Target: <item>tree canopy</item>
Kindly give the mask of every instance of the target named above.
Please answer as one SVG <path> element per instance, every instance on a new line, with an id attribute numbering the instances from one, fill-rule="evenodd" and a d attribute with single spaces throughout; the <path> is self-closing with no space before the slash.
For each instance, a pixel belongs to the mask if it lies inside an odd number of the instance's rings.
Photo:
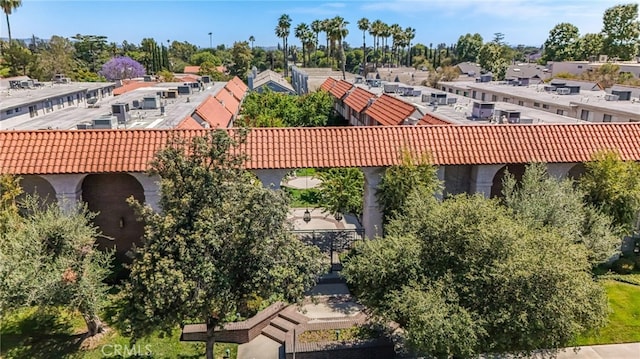
<path id="1" fill-rule="evenodd" d="M 0 210 L 1 228 L 0 237 L 0 305 L 4 310 L 28 306 L 64 306 L 80 312 L 87 326 L 88 335 L 92 336 L 103 331 L 105 327 L 99 316 L 106 299 L 108 287 L 103 281 L 110 272 L 111 253 L 100 251 L 96 248 L 96 237 L 101 234 L 91 222 L 93 216 L 83 205 L 64 212 L 57 204 L 45 205 L 36 198 L 29 196 L 18 202 L 16 197 L 20 194 L 17 181 L 8 176 L 2 176 L 2 206 Z"/>
<path id="2" fill-rule="evenodd" d="M 110 81 L 135 78 L 143 76 L 146 73 L 144 67 L 136 61 L 128 57 L 114 57 L 102 66 L 100 74 Z"/>
<path id="3" fill-rule="evenodd" d="M 300 96 L 294 96 L 287 94 L 279 93 L 266 89 L 262 92 L 255 91 L 248 94 L 244 100 L 241 112 L 241 120 L 238 122 L 247 126 L 256 127 L 314 127 L 325 126 L 331 118 L 333 106 L 333 100 L 327 92 L 321 91 L 314 92 Z"/>
<path id="4" fill-rule="evenodd" d="M 124 316 L 130 324 L 133 337 L 141 337 L 156 328 L 170 329 L 188 320 L 207 323 L 207 358 L 212 358 L 214 329 L 227 322 L 253 315 L 263 303 L 279 300 L 293 301 L 300 297 L 315 281 L 316 276 L 323 269 L 318 249 L 304 244 L 290 233 L 285 221 L 288 211 L 287 197 L 281 192 L 264 188 L 240 166 L 245 158 L 237 150 L 237 145 L 245 139 L 245 131 L 236 132 L 231 136 L 224 131 L 213 131 L 204 136 L 189 140 L 176 137 L 153 161 L 151 171 L 161 177 L 161 213 L 156 212 L 136 202 L 132 202 L 146 225 L 143 245 L 134 251 L 130 279 L 124 290 Z"/>
<path id="5" fill-rule="evenodd" d="M 433 192 L 425 187 L 418 187 L 411 191 L 404 204 L 403 215 L 395 217 L 385 228 L 386 237 L 362 243 L 347 259 L 342 273 L 360 300 L 381 320 L 398 322 L 403 329 L 407 347 L 417 354 L 441 358 L 466 357 L 487 353 L 529 353 L 535 350 L 543 350 L 543 354 L 553 354 L 556 349 L 570 345 L 581 332 L 603 326 L 607 317 L 607 302 L 603 288 L 592 280 L 589 252 L 583 244 L 553 228 L 536 225 L 531 221 L 522 219 L 496 199 L 487 199 L 479 195 L 461 195 L 448 198 L 440 202 L 434 199 Z"/>

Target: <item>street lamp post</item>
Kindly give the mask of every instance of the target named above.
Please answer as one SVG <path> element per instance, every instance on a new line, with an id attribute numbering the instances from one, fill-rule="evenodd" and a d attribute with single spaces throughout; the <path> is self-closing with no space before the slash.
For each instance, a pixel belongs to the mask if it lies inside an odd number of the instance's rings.
<path id="1" fill-rule="evenodd" d="M 208 34 L 210 38 L 210 48 L 212 48 L 212 32 L 209 32 Z"/>

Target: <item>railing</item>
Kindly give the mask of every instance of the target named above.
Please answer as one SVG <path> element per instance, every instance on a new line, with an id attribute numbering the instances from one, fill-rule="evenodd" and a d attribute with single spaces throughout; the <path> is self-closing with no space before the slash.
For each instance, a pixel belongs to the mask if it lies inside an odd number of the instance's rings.
<path id="1" fill-rule="evenodd" d="M 337 270 L 341 270 L 342 266 L 339 258 L 339 254 L 345 251 L 352 249 L 358 241 L 364 240 L 364 229 L 320 229 L 318 230 L 293 230 L 292 232 L 305 243 L 318 246 L 322 252 L 328 254 L 331 265 L 331 271 Z"/>

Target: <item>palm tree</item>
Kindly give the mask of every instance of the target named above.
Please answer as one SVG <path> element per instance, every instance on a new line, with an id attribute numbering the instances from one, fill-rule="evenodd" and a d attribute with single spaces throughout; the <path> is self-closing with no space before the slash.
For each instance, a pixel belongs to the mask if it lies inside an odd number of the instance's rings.
<path id="1" fill-rule="evenodd" d="M 383 67 L 384 65 L 385 60 L 386 62 L 386 52 L 388 45 L 388 39 L 391 35 L 391 29 L 389 25 L 384 23 L 383 23 L 381 27 L 381 35 L 380 35 L 383 39 Z"/>
<path id="2" fill-rule="evenodd" d="M 283 45 L 284 67 L 284 76 L 288 78 L 288 72 L 287 49 L 287 43 L 288 37 L 290 33 L 291 19 L 288 14 L 284 14 L 279 17 L 278 24 L 275 29 L 276 35 L 283 40 Z"/>
<path id="3" fill-rule="evenodd" d="M 378 63 L 377 62 L 378 59 L 377 54 L 377 50 L 379 50 L 380 40 L 381 32 L 382 34 L 383 23 L 381 20 L 377 19 L 371 24 L 369 32 L 372 37 L 373 37 L 374 45 L 374 55 L 376 60 L 375 61 L 374 67 L 377 68 Z"/>
<path id="4" fill-rule="evenodd" d="M 315 43 L 314 50 L 314 63 L 317 67 L 317 57 L 316 59 L 317 53 L 317 48 L 319 41 L 319 34 L 322 30 L 322 22 L 319 20 L 313 20 L 311 24 L 311 30 L 315 35 L 315 40 L 314 45 Z"/>
<path id="5" fill-rule="evenodd" d="M 325 32 L 326 36 L 326 48 L 325 48 L 327 60 L 330 61 L 331 50 L 329 42 L 330 42 L 331 23 L 330 19 L 325 19 L 321 21 L 321 27 L 323 32 Z"/>
<path id="6" fill-rule="evenodd" d="M 337 16 L 330 20 L 330 32 L 332 41 L 337 42 L 340 59 L 341 70 L 343 75 L 343 79 L 346 80 L 346 71 L 345 73 L 346 58 L 343 47 L 343 40 L 348 34 L 348 29 L 345 27 L 350 23 L 339 16 Z"/>
<path id="7" fill-rule="evenodd" d="M 303 55 L 303 67 L 305 67 L 305 59 L 306 51 L 308 43 L 308 36 L 310 32 L 309 26 L 305 23 L 301 23 L 295 28 L 294 33 L 295 37 L 299 39 L 301 43 L 302 47 Z"/>
<path id="8" fill-rule="evenodd" d="M 393 65 L 395 60 L 398 56 L 398 50 L 402 43 L 402 37 L 403 31 L 399 24 L 394 24 L 389 27 L 389 32 L 392 38 L 391 65 Z"/>
<path id="9" fill-rule="evenodd" d="M 0 5 L 2 8 L 6 16 L 8 31 L 9 44 L 10 46 L 12 40 L 9 19 L 9 15 L 11 15 L 13 11 L 14 10 L 21 6 L 22 2 L 22 0 L 0 0 Z"/>
<path id="10" fill-rule="evenodd" d="M 358 27 L 363 33 L 363 54 L 362 67 L 362 71 L 363 77 L 365 74 L 366 62 L 367 58 L 366 47 L 366 41 L 365 34 L 366 36 L 366 31 L 368 31 L 370 26 L 369 20 L 366 18 L 361 18 L 358 22 Z"/>
<path id="11" fill-rule="evenodd" d="M 255 38 L 252 34 L 249 38 L 249 42 L 251 43 L 251 49 L 253 52 Z"/>
<path id="12" fill-rule="evenodd" d="M 408 48 L 407 65 L 410 67 L 412 63 L 411 48 L 411 42 L 415 37 L 416 34 L 415 29 L 411 27 L 407 27 L 405 30 L 405 35 L 406 39 L 408 42 Z"/>

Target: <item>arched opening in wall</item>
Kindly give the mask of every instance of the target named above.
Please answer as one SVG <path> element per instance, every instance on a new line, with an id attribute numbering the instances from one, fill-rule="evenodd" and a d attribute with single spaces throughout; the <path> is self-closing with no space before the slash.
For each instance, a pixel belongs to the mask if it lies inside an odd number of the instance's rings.
<path id="1" fill-rule="evenodd" d="M 463 193 L 470 193 L 471 174 L 473 165 L 451 165 L 449 166 L 445 166 L 444 173 L 444 197 L 451 196 Z"/>
<path id="2" fill-rule="evenodd" d="M 126 252 L 131 249 L 134 243 L 140 244 L 144 229 L 143 224 L 137 221 L 133 210 L 125 200 L 130 196 L 143 203 L 145 199 L 143 187 L 133 176 L 126 174 L 93 174 L 85 177 L 82 183 L 82 200 L 86 202 L 90 211 L 99 213 L 93 220 L 94 224 L 99 227 L 104 236 L 98 239 L 98 248 L 103 249 L 116 249 L 116 258 L 118 262 L 129 262 Z"/>
<path id="3" fill-rule="evenodd" d="M 24 175 L 26 176 L 21 176 L 20 183 L 23 192 L 19 198 L 19 200 L 25 198 L 26 195 L 31 195 L 36 196 L 41 203 L 45 205 L 55 204 L 57 201 L 56 192 L 52 185 L 45 179 L 37 175 Z"/>
<path id="4" fill-rule="evenodd" d="M 583 176 L 586 171 L 586 167 L 585 167 L 584 163 L 579 163 L 575 165 L 568 171 L 567 176 L 567 178 L 577 181 Z"/>
<path id="5" fill-rule="evenodd" d="M 491 190 L 491 198 L 498 197 L 502 197 L 503 184 L 503 180 L 507 171 L 514 176 L 517 181 L 520 182 L 523 176 L 526 166 L 525 164 L 510 164 L 503 167 L 494 175 L 493 182 Z"/>

